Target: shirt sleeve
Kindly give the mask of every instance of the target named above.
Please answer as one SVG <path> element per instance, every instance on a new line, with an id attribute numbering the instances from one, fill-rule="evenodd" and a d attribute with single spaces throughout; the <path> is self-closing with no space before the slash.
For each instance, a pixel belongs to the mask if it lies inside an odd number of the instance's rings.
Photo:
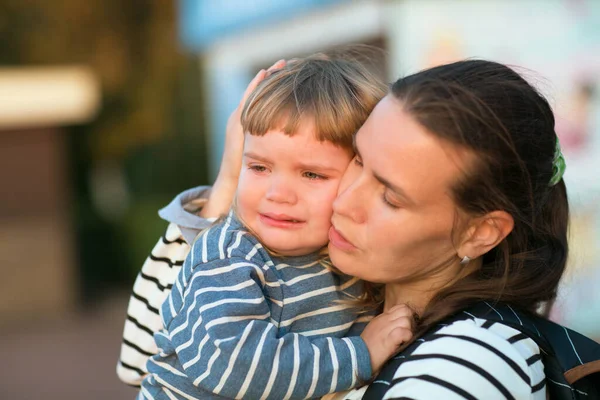
<path id="1" fill-rule="evenodd" d="M 530 368 L 530 360 L 539 360 L 539 349 L 534 342 L 513 329 L 516 338 L 527 340 L 516 347 L 514 343 L 485 328 L 475 325 L 474 321 L 460 321 L 442 329 L 428 341 L 422 344 L 400 364 L 391 382 L 376 382 L 372 383 L 390 385 L 384 398 L 439 399 L 516 399 L 545 399 L 545 393 L 543 369 L 535 371 Z M 540 361 L 534 367 L 538 368 L 542 365 Z"/>
<path id="2" fill-rule="evenodd" d="M 370 359 L 365 343 L 360 337 L 338 338 L 308 338 L 296 333 L 278 335 L 277 321 L 272 320 L 269 303 L 273 300 L 265 296 L 264 269 L 242 258 L 211 260 L 181 276 L 187 276 L 187 281 L 176 285 L 170 298 L 163 306 L 163 316 L 169 323 L 167 330 L 168 336 L 187 377 L 195 386 L 228 398 L 250 398 L 297 399 L 322 396 L 327 393 L 354 387 L 371 375 Z M 187 271 L 193 263 L 189 257 L 183 268 Z M 170 312 L 178 310 L 170 319 Z"/>
<path id="3" fill-rule="evenodd" d="M 147 371 L 146 365 L 148 358 L 158 352 L 153 335 L 164 327 L 159 314 L 159 308 L 169 293 L 183 262 L 189 251 L 190 247 L 183 239 L 180 232 L 175 224 L 170 224 L 165 233 L 158 241 L 149 255 L 136 278 L 128 306 L 126 319 L 123 331 L 123 337 L 116 371 L 120 380 L 129 385 L 139 387 Z"/>

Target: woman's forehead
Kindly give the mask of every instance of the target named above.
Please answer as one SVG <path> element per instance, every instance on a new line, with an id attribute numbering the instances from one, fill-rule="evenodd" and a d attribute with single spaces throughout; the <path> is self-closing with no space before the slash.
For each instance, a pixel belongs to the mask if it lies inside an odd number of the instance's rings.
<path id="1" fill-rule="evenodd" d="M 461 174 L 466 161 L 461 158 L 464 153 L 448 142 L 438 138 L 423 127 L 402 108 L 402 104 L 397 100 L 388 96 L 378 104 L 365 124 L 358 133 L 356 139 L 356 149 L 364 164 L 374 175 L 379 176 L 397 186 L 402 187 L 407 194 L 417 202 L 431 200 L 431 196 L 438 196 L 448 192 L 451 186 Z"/>

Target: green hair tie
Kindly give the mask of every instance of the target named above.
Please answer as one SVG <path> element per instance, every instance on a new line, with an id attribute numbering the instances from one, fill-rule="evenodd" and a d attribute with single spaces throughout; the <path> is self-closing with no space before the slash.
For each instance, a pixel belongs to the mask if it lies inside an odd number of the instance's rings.
<path id="1" fill-rule="evenodd" d="M 555 152 L 553 160 L 553 174 L 549 182 L 549 186 L 553 186 L 557 184 L 562 179 L 566 169 L 566 164 L 561 148 L 560 143 L 557 137 L 556 142 Z"/>

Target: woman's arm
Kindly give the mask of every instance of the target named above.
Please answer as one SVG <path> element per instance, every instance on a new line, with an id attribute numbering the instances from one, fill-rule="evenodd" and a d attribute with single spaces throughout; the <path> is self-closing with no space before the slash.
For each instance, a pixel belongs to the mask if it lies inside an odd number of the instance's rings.
<path id="1" fill-rule="evenodd" d="M 116 370 L 120 380 L 129 385 L 139 387 L 147 371 L 146 365 L 148 358 L 158 352 L 153 335 L 163 328 L 161 319 L 159 315 L 159 308 L 166 298 L 189 251 L 190 247 L 183 239 L 179 230 L 175 224 L 169 224 L 165 233 L 158 241 L 144 263 L 140 272 L 136 278 L 128 306 L 119 359 Z"/>
<path id="2" fill-rule="evenodd" d="M 174 224 L 170 224 L 164 236 L 161 237 L 144 263 L 136 279 L 129 303 L 123 334 L 123 339 L 117 369 L 117 376 L 126 384 L 139 387 L 144 376 L 147 372 L 146 363 L 149 357 L 157 353 L 153 335 L 163 327 L 158 313 L 158 309 L 169 293 L 179 270 L 190 248 L 181 235 L 178 227 Z M 243 144 L 243 132 L 240 120 L 242 110 L 247 98 L 260 82 L 272 71 L 285 66 L 285 61 L 280 60 L 267 70 L 261 70 L 249 84 L 236 110 L 230 115 L 227 126 L 224 152 L 219 173 L 208 198 L 202 198 L 191 200 L 201 206 L 200 216 L 204 218 L 216 218 L 228 211 L 233 201 L 241 167 Z"/>
<path id="3" fill-rule="evenodd" d="M 182 264 L 190 249 L 189 244 L 185 242 L 177 225 L 170 223 L 166 233 L 159 240 L 144 263 L 140 272 L 136 278 L 127 311 L 120 354 L 116 369 L 119 379 L 129 385 L 139 387 L 147 371 L 146 364 L 148 359 L 158 351 L 152 335 L 163 328 L 158 309 L 169 293 Z M 219 173 L 208 198 L 200 198 L 192 200 L 200 209 L 200 216 L 204 218 L 216 218 L 228 211 L 232 203 L 236 188 L 241 165 L 243 145 L 243 133 L 240 121 L 241 111 L 247 97 L 256 86 L 266 76 L 266 71 L 261 70 L 250 83 L 239 105 L 229 118 L 226 131 L 224 152 Z"/>

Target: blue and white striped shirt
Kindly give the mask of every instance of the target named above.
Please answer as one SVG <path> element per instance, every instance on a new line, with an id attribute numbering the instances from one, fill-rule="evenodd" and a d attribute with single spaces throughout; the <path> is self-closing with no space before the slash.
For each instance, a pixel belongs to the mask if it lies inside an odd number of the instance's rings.
<path id="1" fill-rule="evenodd" d="M 362 283 L 357 279 L 337 274 L 321 265 L 317 254 L 298 257 L 273 258 L 231 213 L 226 220 L 204 232 L 196 241 L 161 311 L 165 330 L 156 334 L 155 339 L 160 352 L 147 363 L 149 374 L 142 383 L 140 398 L 153 399 L 239 398 L 260 399 L 303 399 L 355 387 L 371 376 L 370 357 L 365 343 L 359 336 L 370 316 L 359 318 L 355 308 L 343 301 L 362 294 Z"/>

